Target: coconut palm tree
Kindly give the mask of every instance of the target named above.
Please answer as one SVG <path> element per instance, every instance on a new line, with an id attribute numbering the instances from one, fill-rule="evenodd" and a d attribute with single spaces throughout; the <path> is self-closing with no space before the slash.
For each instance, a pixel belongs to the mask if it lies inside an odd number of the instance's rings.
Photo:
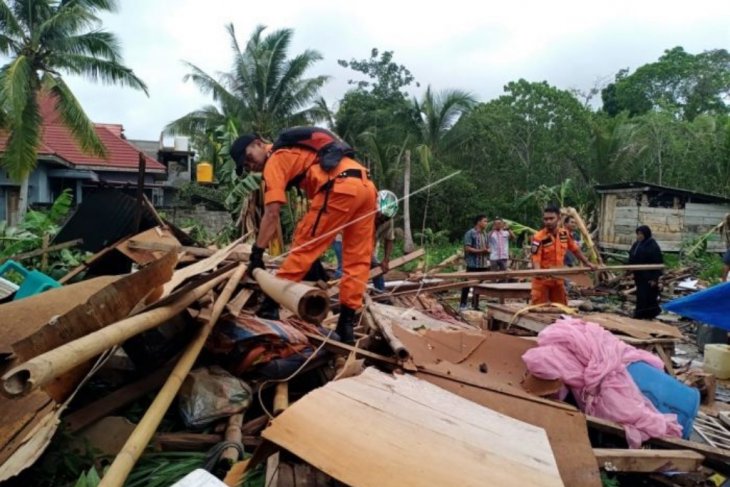
<path id="1" fill-rule="evenodd" d="M 128 68 L 122 64 L 120 44 L 113 34 L 101 29 L 100 13 L 115 11 L 116 0 L 1 0 L 0 5 L 0 55 L 10 59 L 0 70 L 0 111 L 6 114 L 6 127 L 10 135 L 2 159 L 2 165 L 14 179 L 21 181 L 20 204 L 19 215 L 23 215 L 27 209 L 28 176 L 35 166 L 40 139 L 41 119 L 38 99 L 40 95 L 53 97 L 61 120 L 69 129 L 81 149 L 85 152 L 103 157 L 106 149 L 95 133 L 93 124 L 87 116 L 61 75 L 76 75 L 95 81 L 132 87 L 147 92 L 145 84 Z"/>
<path id="2" fill-rule="evenodd" d="M 460 116 L 476 105 L 476 98 L 469 93 L 461 90 L 449 89 L 434 93 L 429 85 L 420 101 L 414 98 L 411 103 L 413 115 L 412 124 L 410 130 L 414 135 L 416 143 L 414 152 L 429 183 L 432 163 L 459 144 L 460 138 L 453 129 Z M 410 203 L 406 192 L 406 197 L 404 201 L 404 249 L 410 252 L 414 247 L 411 228 L 410 215 Z M 404 160 L 404 174 L 405 182 L 404 187 L 410 188 L 411 166 L 411 159 L 409 151 Z M 425 226 L 431 189 L 427 189 L 421 233 L 425 235 Z"/>
<path id="3" fill-rule="evenodd" d="M 243 49 L 239 45 L 233 24 L 228 24 L 226 29 L 230 37 L 233 57 L 233 68 L 214 77 L 190 62 L 184 62 L 190 71 L 183 79 L 194 82 L 203 93 L 211 95 L 216 105 L 211 105 L 187 114 L 168 125 L 168 133 L 183 133 L 194 138 L 209 131 L 214 127 L 235 126 L 237 132 L 255 132 L 268 137 L 273 137 L 278 130 L 287 126 L 303 124 L 316 119 L 321 112 L 321 107 L 314 104 L 319 91 L 327 80 L 328 76 L 305 77 L 306 72 L 323 57 L 317 51 L 307 50 L 289 59 L 288 53 L 293 33 L 293 29 L 280 29 L 264 36 L 265 26 L 259 25 L 254 31 Z"/>

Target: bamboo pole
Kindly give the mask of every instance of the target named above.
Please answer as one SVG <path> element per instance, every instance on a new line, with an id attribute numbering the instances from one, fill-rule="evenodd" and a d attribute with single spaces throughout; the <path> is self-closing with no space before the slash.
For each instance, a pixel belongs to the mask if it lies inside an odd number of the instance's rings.
<path id="1" fill-rule="evenodd" d="M 230 416 L 224 437 L 226 442 L 230 442 L 242 445 L 242 429 L 244 414 L 242 413 L 237 413 Z M 240 454 L 239 449 L 233 446 L 229 446 L 222 451 L 219 462 L 217 463 L 225 463 L 229 467 L 239 460 Z"/>
<path id="2" fill-rule="evenodd" d="M 262 269 L 255 269 L 253 275 L 261 288 L 266 294 L 303 320 L 314 323 L 320 323 L 326 317 L 329 310 L 329 299 L 325 291 L 300 283 L 278 278 Z"/>
<path id="3" fill-rule="evenodd" d="M 562 213 L 574 219 L 582 236 L 586 247 L 589 251 L 591 256 L 593 257 L 592 261 L 602 266 L 603 262 L 596 246 L 591 237 L 591 235 L 584 221 L 575 208 L 571 207 L 562 208 Z"/>
<path id="4" fill-rule="evenodd" d="M 235 270 L 214 305 L 210 319 L 199 331 L 197 335 L 183 353 L 175 367 L 153 402 L 129 438 L 100 482 L 99 487 L 122 487 L 135 464 L 152 438 L 162 419 L 178 392 L 185 378 L 194 364 L 204 345 L 206 340 L 243 276 L 247 265 L 241 264 Z"/>
<path id="5" fill-rule="evenodd" d="M 374 305 L 369 298 L 366 313 L 369 313 L 372 318 L 374 324 L 381 333 L 397 356 L 401 360 L 405 360 L 410 357 L 410 353 L 405 346 L 396 336 L 393 330 L 393 324 L 391 318 L 381 312 L 377 305 Z"/>
<path id="6" fill-rule="evenodd" d="M 122 320 L 35 357 L 9 371 L 2 377 L 3 392 L 11 396 L 25 395 L 37 388 L 45 385 L 57 377 L 100 354 L 106 350 L 125 341 L 131 337 L 157 326 L 186 309 L 190 304 L 201 298 L 233 272 L 229 271 L 207 282 L 183 295 L 174 302 Z"/>
<path id="7" fill-rule="evenodd" d="M 288 407 L 289 403 L 289 393 L 288 382 L 281 382 L 277 383 L 273 403 L 273 412 L 274 416 L 278 416 L 280 414 Z"/>
<path id="8" fill-rule="evenodd" d="M 628 265 L 606 266 L 597 266 L 594 270 L 587 267 L 564 267 L 545 269 L 533 269 L 502 271 L 466 272 L 444 273 L 435 274 L 431 277 L 446 279 L 466 279 L 495 280 L 507 278 L 517 278 L 536 277 L 559 276 L 581 274 L 591 272 L 616 271 L 662 270 L 666 267 L 662 264 L 646 264 L 644 265 Z"/>

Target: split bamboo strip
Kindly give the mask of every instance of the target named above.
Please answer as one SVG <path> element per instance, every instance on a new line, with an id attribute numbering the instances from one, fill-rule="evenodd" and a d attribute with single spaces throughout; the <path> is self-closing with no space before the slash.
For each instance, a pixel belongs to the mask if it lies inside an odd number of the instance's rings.
<path id="1" fill-rule="evenodd" d="M 599 265 L 603 265 L 603 262 L 597 248 L 583 219 L 574 207 L 567 207 L 562 209 L 562 213 L 574 219 L 583 238 L 584 243 L 592 258 L 591 260 Z"/>
<path id="2" fill-rule="evenodd" d="M 122 343 L 131 337 L 157 326 L 186 309 L 189 305 L 202 297 L 230 275 L 234 271 L 230 271 L 188 292 L 170 304 L 144 312 L 117 322 L 33 358 L 7 372 L 2 378 L 4 392 L 11 396 L 24 395 L 39 387 L 46 385 L 55 378 L 111 348 Z"/>
<path id="3" fill-rule="evenodd" d="M 206 340 L 243 276 L 247 265 L 241 264 L 236 269 L 214 305 L 210 319 L 199 331 L 197 335 L 183 353 L 168 379 L 131 435 L 100 482 L 99 487 L 122 487 L 135 464 L 154 435 L 164 415 L 177 394 L 184 380 L 197 359 L 204 345 Z"/>
<path id="4" fill-rule="evenodd" d="M 533 269 L 502 271 L 468 272 L 442 273 L 433 275 L 434 278 L 451 279 L 468 279 L 495 280 L 509 278 L 543 277 L 552 276 L 558 276 L 582 274 L 590 272 L 660 270 L 666 267 L 662 264 L 647 264 L 643 265 L 598 266 L 593 270 L 587 267 L 565 267 L 546 269 Z"/>
<path id="5" fill-rule="evenodd" d="M 262 269 L 255 269 L 253 275 L 263 291 L 270 297 L 300 318 L 306 321 L 318 324 L 326 317 L 329 310 L 329 300 L 326 291 L 300 283 L 278 278 Z"/>

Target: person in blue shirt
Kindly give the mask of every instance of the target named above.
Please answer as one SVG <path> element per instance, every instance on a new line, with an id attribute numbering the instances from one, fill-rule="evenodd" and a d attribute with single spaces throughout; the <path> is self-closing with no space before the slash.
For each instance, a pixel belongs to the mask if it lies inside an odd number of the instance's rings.
<path id="1" fill-rule="evenodd" d="M 489 270 L 489 256 L 490 250 L 486 230 L 488 223 L 487 215 L 481 214 L 475 217 L 474 222 L 474 227 L 466 232 L 464 236 L 464 257 L 467 272 L 480 272 Z M 470 288 L 466 287 L 462 289 L 460 304 L 460 310 L 465 310 L 467 307 L 467 302 Z M 478 300 L 476 294 L 472 300 L 472 308 L 478 309 Z"/>

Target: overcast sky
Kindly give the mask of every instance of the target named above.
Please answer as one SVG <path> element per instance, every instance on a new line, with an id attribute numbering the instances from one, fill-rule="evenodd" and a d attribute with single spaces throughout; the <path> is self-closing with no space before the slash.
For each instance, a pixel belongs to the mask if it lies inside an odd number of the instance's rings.
<path id="1" fill-rule="evenodd" d="M 469 90 L 483 101 L 499 96 L 505 84 L 513 80 L 546 81 L 560 88 L 588 90 L 599 80 L 609 81 L 620 68 L 634 69 L 659 57 L 664 50 L 678 45 L 693 53 L 716 48 L 730 48 L 730 0 L 661 1 L 619 0 L 608 2 L 561 0 L 523 1 L 459 1 L 423 2 L 395 0 L 338 1 L 330 0 L 273 0 L 266 2 L 234 0 L 120 0 L 120 12 L 104 17 L 104 26 L 120 38 L 125 62 L 149 85 L 150 96 L 125 88 L 96 85 L 72 78 L 68 80 L 93 122 L 122 123 L 128 138 L 156 140 L 165 124 L 212 101 L 182 79 L 186 72 L 181 60 L 190 61 L 210 73 L 226 70 L 231 66 L 230 44 L 223 26 L 232 21 L 242 45 L 258 23 L 273 29 L 286 27 L 295 29 L 291 55 L 308 48 L 317 50 L 325 57 L 309 74 L 332 76 L 322 93 L 331 104 L 341 97 L 353 72 L 337 65 L 337 59 L 367 58 L 372 47 L 395 51 L 395 60 L 409 68 L 423 87 L 430 83 L 434 89 L 455 88 Z"/>

